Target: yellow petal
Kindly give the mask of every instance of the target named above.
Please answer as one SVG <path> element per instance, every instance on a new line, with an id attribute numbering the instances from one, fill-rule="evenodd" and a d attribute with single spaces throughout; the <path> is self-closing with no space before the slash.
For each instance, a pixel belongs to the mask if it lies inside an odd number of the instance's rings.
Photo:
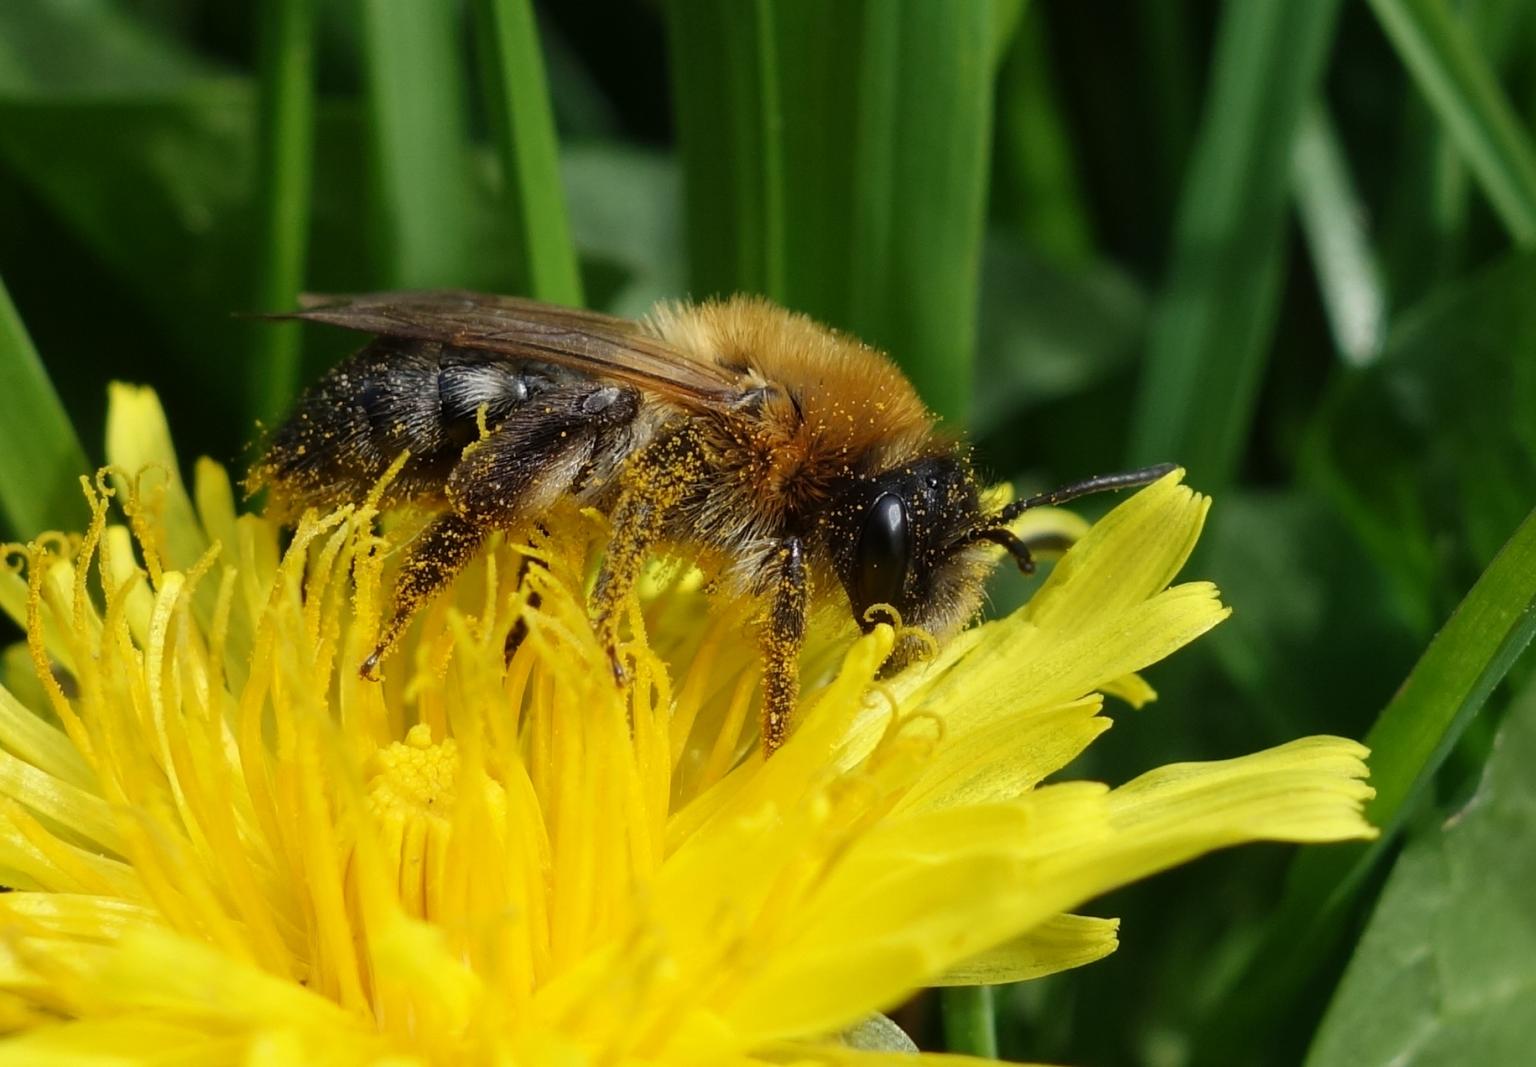
<path id="1" fill-rule="evenodd" d="M 1066 632 L 1088 625 L 1142 602 L 1169 586 L 1182 567 L 1198 539 L 1210 501 L 1180 483 L 1184 472 L 1176 471 L 1116 506 L 1064 555 L 1025 609 L 1031 622 L 1042 628 Z"/>
<path id="2" fill-rule="evenodd" d="M 0 745 L 43 773 L 67 785 L 88 788 L 93 784 L 94 777 L 77 750 L 63 731 L 47 723 L 20 702 L 4 687 L 0 685 Z"/>
<path id="3" fill-rule="evenodd" d="M 107 804 L 101 797 L 55 777 L 5 752 L 0 751 L 0 795 L 13 799 L 47 822 L 66 829 L 72 834 L 107 851 L 122 853 L 122 840 L 114 818 Z"/>
<path id="4" fill-rule="evenodd" d="M 1356 742 L 1338 738 L 1312 737 L 1228 761 L 1171 765 L 1149 773 L 1108 794 L 1104 825 L 1075 841 L 1041 850 L 1038 868 L 1042 891 L 1061 910 L 1070 909 L 1107 891 L 1214 850 L 1249 841 L 1315 842 L 1373 838 L 1378 832 L 1364 820 L 1361 809 L 1374 792 L 1364 781 L 1366 750 Z M 1036 800 L 1055 787 L 1047 787 L 1030 795 Z"/>
<path id="5" fill-rule="evenodd" d="M 999 715 L 966 732 L 944 738 L 932 754 L 920 778 L 896 806 L 896 812 L 931 807 L 983 804 L 1018 796 L 1070 762 L 1112 723 L 1098 714 L 1103 702 L 1095 695 L 1081 700 L 1044 710 L 1023 709 Z"/>
<path id="6" fill-rule="evenodd" d="M 153 389 L 114 382 L 109 389 L 106 447 L 108 462 L 112 465 L 120 502 L 138 497 L 140 506 L 153 510 L 155 519 L 150 528 L 160 531 L 158 550 L 164 554 L 164 566 L 173 569 L 189 569 L 209 546 L 184 485 L 163 409 Z"/>
<path id="7" fill-rule="evenodd" d="M 916 707 L 941 717 L 950 732 L 963 732 L 1013 710 L 1056 705 L 1076 700 L 1161 660 L 1215 626 L 1229 614 L 1210 583 L 1198 582 L 1172 587 L 1113 613 L 1091 616 L 1075 628 L 1059 631 L 1042 627 L 1031 619 L 1027 607 L 1009 618 L 980 628 L 980 636 L 968 654 L 928 687 Z"/>
<path id="8" fill-rule="evenodd" d="M 967 959 L 951 968 L 931 984 L 940 986 L 963 985 L 988 985 L 1030 980 L 1091 963 L 1112 953 L 1118 946 L 1119 920 L 1063 914 L 1049 919 L 1021 935 Z"/>
<path id="9" fill-rule="evenodd" d="M 145 905 L 109 896 L 60 893 L 12 892 L 0 896 L 0 921 L 9 929 L 61 937 L 71 937 L 83 940 L 112 941 L 133 928 L 156 922 L 155 913 Z"/>

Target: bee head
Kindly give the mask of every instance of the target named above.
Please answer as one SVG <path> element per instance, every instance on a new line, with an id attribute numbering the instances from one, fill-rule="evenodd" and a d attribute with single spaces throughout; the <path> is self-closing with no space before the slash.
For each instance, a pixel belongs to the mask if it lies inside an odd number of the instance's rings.
<path id="1" fill-rule="evenodd" d="M 827 519 L 828 547 L 856 620 L 865 632 L 890 617 L 880 606 L 894 608 L 904 625 L 922 631 L 943 642 L 974 616 L 981 603 L 984 581 L 993 564 L 985 543 L 1000 545 L 1026 574 L 1034 571 L 1029 547 L 1008 529 L 1013 520 L 1031 507 L 1062 503 L 1088 494 L 1149 484 L 1176 469 L 1170 464 L 1087 479 L 1047 493 L 1017 501 L 992 514 L 982 511 L 975 475 L 961 453 L 934 455 L 854 482 L 838 498 Z M 905 665 L 922 649 L 921 639 L 909 636 L 899 641 L 886 665 L 887 672 Z"/>
<path id="2" fill-rule="evenodd" d="M 829 552 L 848 597 L 854 619 L 866 633 L 881 621 L 893 621 L 881 606 L 894 608 L 904 626 L 916 628 L 944 641 L 968 621 L 980 605 L 984 580 L 990 567 L 988 555 L 968 533 L 983 522 L 976 477 L 961 455 L 936 455 L 855 481 L 842 493 L 828 513 L 827 531 Z M 899 644 L 888 667 L 903 665 L 922 645 L 911 637 Z"/>

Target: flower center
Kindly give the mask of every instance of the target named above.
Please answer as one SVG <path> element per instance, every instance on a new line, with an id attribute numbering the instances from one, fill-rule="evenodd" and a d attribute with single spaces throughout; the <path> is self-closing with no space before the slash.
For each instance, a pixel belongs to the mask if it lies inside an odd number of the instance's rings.
<path id="1" fill-rule="evenodd" d="M 377 770 L 368 785 L 369 810 L 379 819 L 411 817 L 445 821 L 454 801 L 460 761 L 455 741 L 451 738 L 434 744 L 428 725 L 418 724 L 410 729 L 402 742 L 395 742 L 379 750 L 375 755 Z"/>
<path id="2" fill-rule="evenodd" d="M 420 918 L 429 917 L 442 882 L 441 872 L 447 856 L 460 762 L 457 744 L 450 738 L 434 744 L 429 726 L 420 723 L 409 730 L 404 740 L 378 750 L 374 758 L 377 769 L 368 784 L 368 803 L 383 842 L 387 873 L 398 880 L 399 898 L 407 913 Z"/>

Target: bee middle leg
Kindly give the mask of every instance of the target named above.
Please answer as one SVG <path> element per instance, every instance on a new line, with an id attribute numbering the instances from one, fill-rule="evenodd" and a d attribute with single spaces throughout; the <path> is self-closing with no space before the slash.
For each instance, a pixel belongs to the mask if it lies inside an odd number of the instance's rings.
<path id="1" fill-rule="evenodd" d="M 804 641 L 809 585 L 802 541 L 797 537 L 789 537 L 780 544 L 776 557 L 777 572 L 772 581 L 767 616 L 759 637 L 763 658 L 763 705 L 761 714 L 760 735 L 765 756 L 771 756 L 786 740 L 791 716 L 797 704 L 799 655 Z"/>
<path id="2" fill-rule="evenodd" d="M 627 600 L 650 552 L 664 530 L 670 513 L 697 484 L 705 468 L 704 452 L 696 436 L 685 427 L 662 434 L 626 464 L 621 480 L 621 491 L 612 516 L 612 532 L 591 599 L 594 627 L 607 653 L 616 684 L 624 685 L 626 674 L 618 650 L 620 625 Z"/>

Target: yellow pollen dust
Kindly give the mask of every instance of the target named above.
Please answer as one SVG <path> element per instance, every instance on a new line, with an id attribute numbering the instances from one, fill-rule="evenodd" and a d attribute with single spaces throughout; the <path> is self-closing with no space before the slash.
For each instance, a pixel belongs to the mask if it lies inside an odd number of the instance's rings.
<path id="1" fill-rule="evenodd" d="M 427 724 L 417 724 L 408 731 L 403 742 L 392 743 L 378 751 L 374 758 L 378 769 L 368 783 L 369 809 L 380 818 L 425 816 L 446 821 L 454 801 L 460 762 L 456 742 L 450 738 L 434 744 Z"/>

